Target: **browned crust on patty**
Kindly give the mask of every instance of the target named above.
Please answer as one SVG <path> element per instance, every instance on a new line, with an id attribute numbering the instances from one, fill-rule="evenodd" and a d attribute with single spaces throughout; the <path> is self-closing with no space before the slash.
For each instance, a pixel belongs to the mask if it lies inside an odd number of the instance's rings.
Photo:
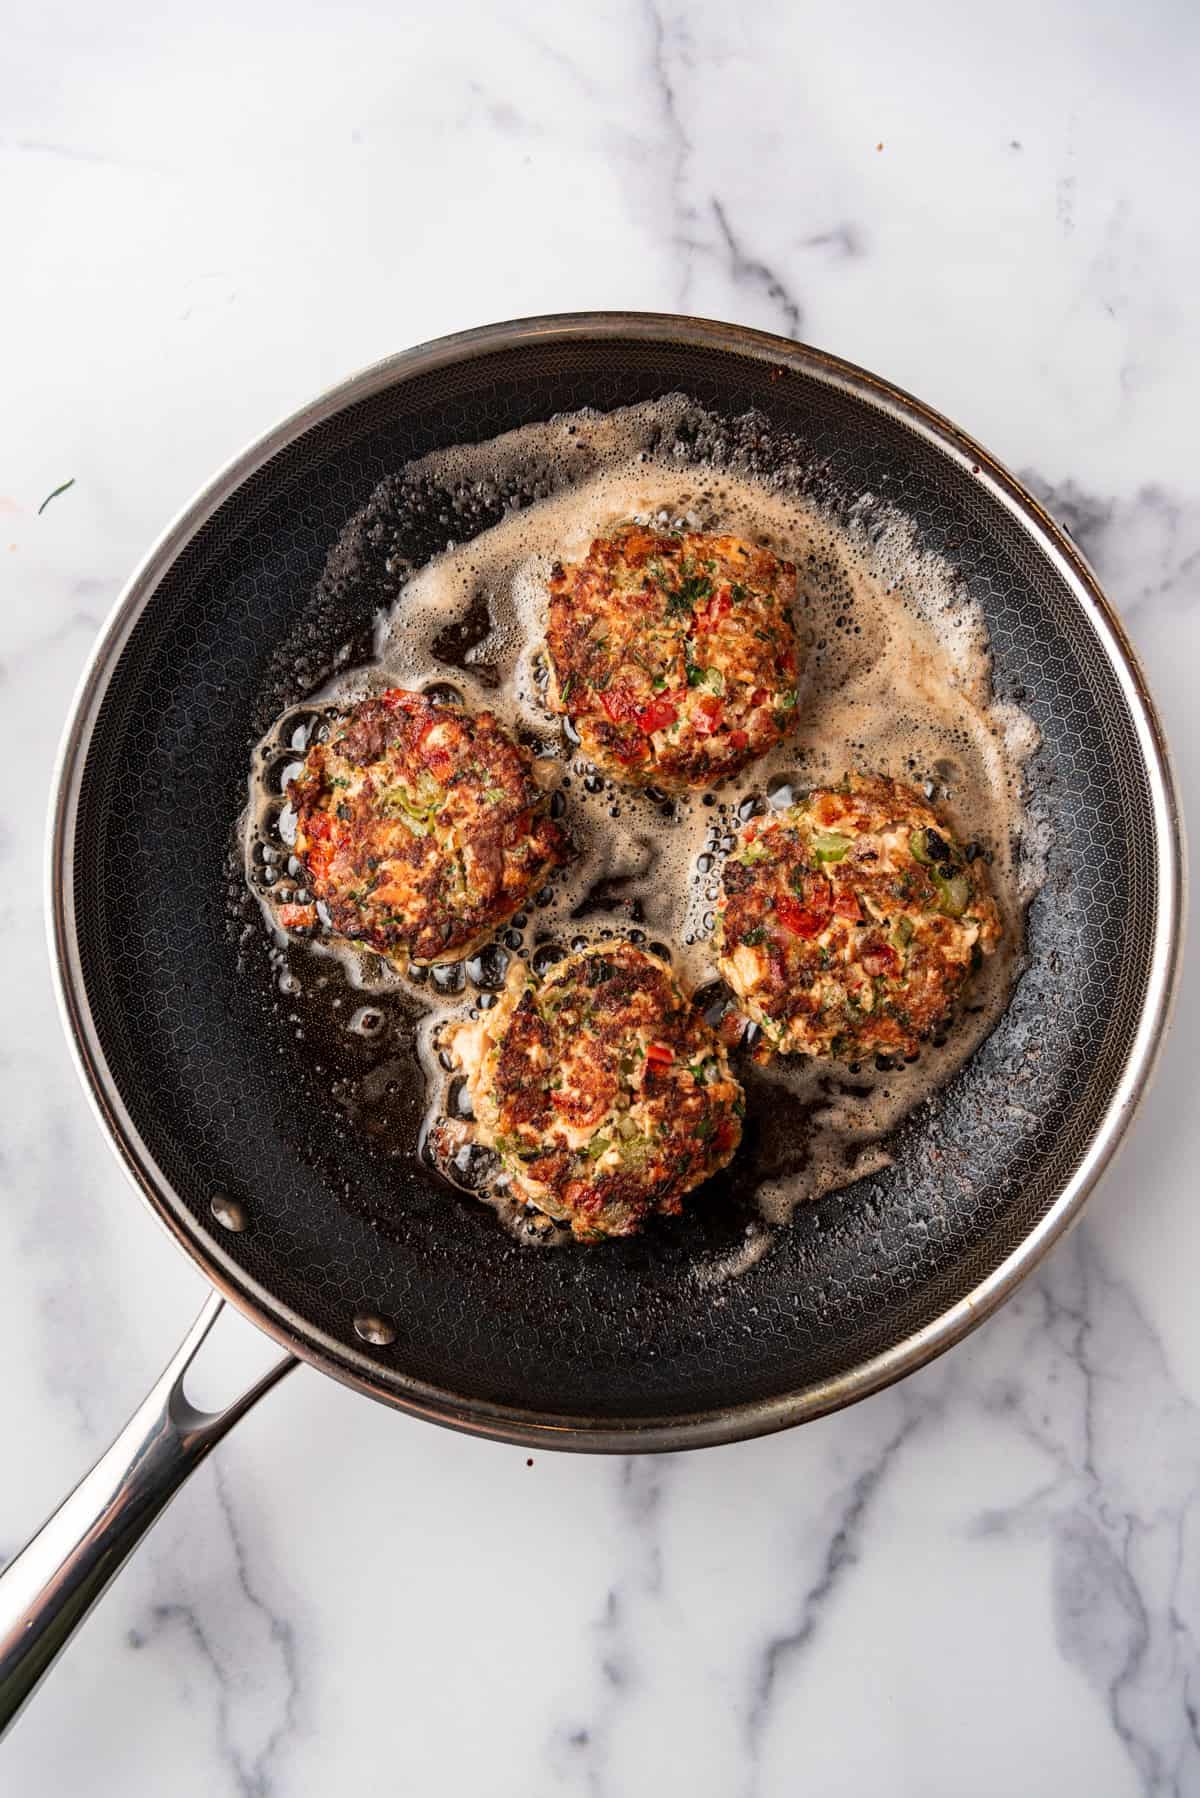
<path id="1" fill-rule="evenodd" d="M 731 1160 L 741 1138 L 742 1095 L 720 1043 L 659 958 L 628 942 L 604 943 L 557 963 L 540 983 L 526 968 L 517 965 L 500 1004 L 477 1025 L 463 1027 L 458 1036 L 481 1141 L 497 1150 L 517 1194 L 562 1221 L 583 1241 L 634 1234 L 650 1214 L 678 1214 L 686 1194 Z"/>
<path id="2" fill-rule="evenodd" d="M 547 644 L 552 668 L 551 705 L 572 720 L 586 755 L 622 782 L 674 790 L 715 785 L 740 771 L 779 742 L 795 723 L 799 658 L 795 627 L 796 569 L 767 550 L 730 535 L 654 530 L 631 524 L 595 540 L 582 563 L 556 567 L 551 578 Z"/>
<path id="3" fill-rule="evenodd" d="M 742 1011 L 761 1026 L 766 1043 L 774 1050 L 832 1056 L 851 1062 L 873 1054 L 913 1054 L 946 1020 L 969 973 L 1001 940 L 1001 924 L 981 856 L 969 857 L 920 791 L 879 775 L 853 775 L 837 788 L 815 790 L 806 800 L 775 815 L 749 822 L 724 867 L 716 937 L 720 971 L 736 995 Z"/>
<path id="4" fill-rule="evenodd" d="M 516 743 L 491 712 L 473 714 L 457 707 L 436 705 L 423 695 L 394 689 L 357 705 L 337 722 L 328 740 L 309 749 L 302 772 L 287 790 L 297 818 L 296 853 L 305 866 L 308 889 L 327 906 L 333 932 L 395 959 L 429 963 L 456 959 L 467 953 L 516 912 L 570 852 L 565 834 L 549 814 L 550 796 L 535 779 L 533 757 Z"/>

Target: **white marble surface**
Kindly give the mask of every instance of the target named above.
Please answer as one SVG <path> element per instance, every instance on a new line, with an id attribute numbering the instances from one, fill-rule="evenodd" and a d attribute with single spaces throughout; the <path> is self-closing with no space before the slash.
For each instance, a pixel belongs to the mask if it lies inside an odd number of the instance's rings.
<path id="1" fill-rule="evenodd" d="M 1162 706 L 1188 799 L 1198 788 L 1200 252 L 1195 232 L 1200 16 L 1189 0 L 1021 0 L 1001 10 L 943 0 L 746 6 L 270 0 L 119 0 L 101 9 L 50 1 L 6 12 L 0 71 L 3 423 L 0 427 L 0 682 L 7 756 L 0 825 L 0 1183 L 0 1555 L 12 1553 L 123 1420 L 200 1301 L 201 1281 L 130 1196 L 77 1088 L 54 1014 L 42 940 L 41 841 L 52 754 L 74 683 L 99 623 L 144 545 L 219 462 L 326 383 L 396 347 L 492 318 L 597 305 L 689 309 L 793 332 L 885 373 L 949 413 L 1030 478 L 1080 536 L 1128 621 Z M 771 1798 L 796 1793 L 934 1798 L 1200 1794 L 1200 1336 L 1193 966 L 1153 1097 L 1082 1227 L 999 1317 L 941 1364 L 854 1411 L 773 1440 L 694 1456 L 625 1463 L 539 1456 L 458 1438 L 383 1411 L 302 1369 L 232 1437 L 159 1526 L 4 1747 L 0 1787 L 23 1798 L 169 1793 L 175 1798 L 331 1798 L 346 1792 Z"/>

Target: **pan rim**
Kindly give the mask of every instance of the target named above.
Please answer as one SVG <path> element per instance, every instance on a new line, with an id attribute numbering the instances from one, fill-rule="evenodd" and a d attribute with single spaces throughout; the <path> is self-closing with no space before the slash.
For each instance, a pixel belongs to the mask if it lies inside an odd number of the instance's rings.
<path id="1" fill-rule="evenodd" d="M 77 1073 L 109 1145 L 152 1213 L 221 1295 L 287 1350 L 353 1389 L 431 1422 L 514 1444 L 592 1452 L 649 1452 L 715 1445 L 767 1434 L 831 1412 L 892 1384 L 951 1348 L 997 1309 L 1076 1221 L 1090 1192 L 1120 1146 L 1152 1077 L 1167 1031 L 1180 970 L 1186 895 L 1182 810 L 1164 733 L 1139 660 L 1085 557 L 1022 484 L 959 427 L 902 389 L 826 351 L 738 325 L 671 314 L 605 311 L 546 315 L 487 325 L 432 340 L 370 364 L 299 408 L 231 459 L 176 515 L 134 570 L 106 620 L 80 678 L 57 755 L 47 842 L 47 928 L 56 1001 Z M 184 1222 L 188 1214 L 123 1105 L 105 1057 L 87 1000 L 76 938 L 73 877 L 75 821 L 83 769 L 100 704 L 125 643 L 175 558 L 220 505 L 277 452 L 335 414 L 419 373 L 531 341 L 584 341 L 615 337 L 720 349 L 804 373 L 866 401 L 947 452 L 1005 507 L 1058 572 L 1091 625 L 1129 706 L 1151 788 L 1159 895 L 1148 988 L 1129 1056 L 1088 1149 L 1050 1208 L 1014 1250 L 972 1290 L 923 1328 L 850 1370 L 773 1398 L 656 1420 L 557 1416 L 475 1399 L 410 1378 L 397 1387 L 382 1384 L 368 1358 L 306 1322 Z"/>

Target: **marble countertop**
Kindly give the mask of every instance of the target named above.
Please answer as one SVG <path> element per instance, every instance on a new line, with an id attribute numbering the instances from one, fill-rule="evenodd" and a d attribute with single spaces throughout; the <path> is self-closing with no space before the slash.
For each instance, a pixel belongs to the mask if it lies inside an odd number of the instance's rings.
<path id="1" fill-rule="evenodd" d="M 1195 234 L 1200 13 L 1185 4 L 1022 0 L 998 13 L 956 3 L 698 6 L 214 0 L 197 9 L 121 0 L 101 10 L 50 4 L 9 13 L 0 68 L 0 165 L 5 203 L 0 668 L 9 771 L 1 799 L 0 1350 L 4 1357 L 0 1559 L 14 1552 L 123 1423 L 200 1304 L 203 1282 L 132 1198 L 79 1090 L 57 1023 L 43 945 L 42 840 L 52 757 L 80 666 L 127 573 L 167 518 L 242 444 L 337 377 L 406 344 L 494 318 L 598 306 L 690 310 L 795 334 L 885 374 L 958 420 L 1026 478 L 1081 541 L 1129 626 L 1164 714 L 1186 800 L 1200 788 L 1200 490 L 1194 432 L 1200 405 L 1200 245 Z M 457 1437 L 382 1410 L 302 1368 L 219 1450 L 135 1558 L 4 1747 L 3 1789 L 26 1798 L 170 1793 L 179 1798 L 325 1798 L 348 1791 L 770 1798 L 796 1792 L 936 1798 L 1200 1794 L 1200 1234 L 1193 963 L 1153 1094 L 1082 1224 L 1000 1315 L 944 1360 L 854 1410 L 771 1440 L 688 1456 L 623 1461 L 543 1456 Z"/>

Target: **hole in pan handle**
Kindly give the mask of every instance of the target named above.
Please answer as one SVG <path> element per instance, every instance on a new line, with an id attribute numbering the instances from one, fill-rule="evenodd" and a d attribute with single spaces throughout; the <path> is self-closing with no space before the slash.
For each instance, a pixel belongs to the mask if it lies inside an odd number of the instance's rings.
<path id="1" fill-rule="evenodd" d="M 284 1356 L 225 1409 L 201 1412 L 188 1403 L 183 1390 L 185 1376 L 224 1306 L 222 1298 L 214 1292 L 155 1385 L 108 1450 L 0 1576 L 0 1735 L 9 1727 L 107 1585 L 192 1472 L 230 1428 L 297 1363 L 294 1357 Z"/>

